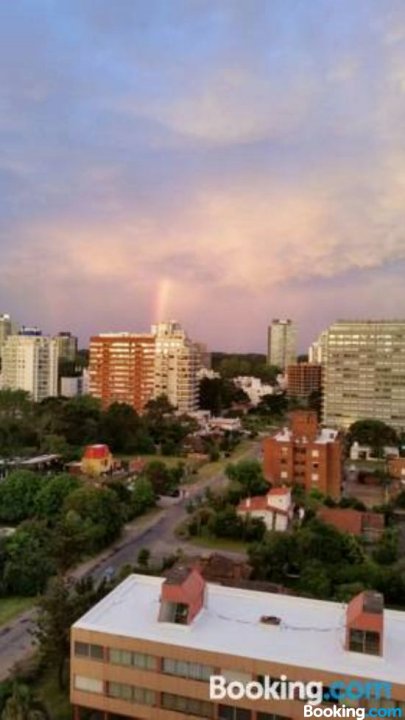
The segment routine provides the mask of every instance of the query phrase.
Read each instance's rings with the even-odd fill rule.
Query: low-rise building
[[[247,394],[252,405],[256,407],[266,395],[272,395],[275,391],[275,387],[268,383],[263,383],[259,378],[251,376],[237,376],[233,381],[235,385]]]
[[[403,667],[405,638],[404,612],[384,609],[382,596],[372,591],[361,593],[346,606],[338,603],[242,589],[206,583],[195,569],[177,567],[167,578],[131,575],[73,625],[71,636],[71,697],[75,720],[85,719],[90,711],[94,719],[139,718],[146,720],[188,720],[193,717],[217,720],[270,720],[277,718],[303,720],[303,698],[299,683],[318,683],[317,701],[327,703],[327,690],[332,683],[340,682],[342,689],[350,683],[380,682],[389,684],[391,697],[352,699],[349,704],[367,709],[378,705],[405,710],[405,684]],[[267,679],[286,679],[284,699],[238,697],[210,698],[210,679],[214,674],[223,676],[226,684],[236,681],[245,685],[254,680],[257,687]]]
[[[375,542],[379,540],[384,531],[385,523],[385,519],[383,514],[369,511],[360,511],[353,508],[337,508],[323,507],[317,512],[317,517],[325,523],[332,525],[341,532],[346,532],[365,539],[371,542]]]
[[[303,362],[289,365],[287,369],[287,393],[289,397],[308,398],[314,392],[320,392],[322,385],[322,366],[314,363]]]
[[[94,477],[98,477],[111,471],[113,467],[113,457],[107,444],[96,444],[94,445],[90,445],[86,447],[81,463],[81,470],[83,474]]]
[[[242,500],[237,507],[237,515],[244,517],[249,516],[253,518],[262,519],[268,530],[282,532],[287,530],[293,514],[293,506],[290,489],[283,487],[277,487],[271,489],[266,495],[262,496],[249,497]]]
[[[291,413],[290,425],[274,435],[265,439],[263,443],[264,459],[264,475],[272,485],[301,485],[307,491],[317,489],[322,493],[336,499],[340,499],[342,476],[342,447],[339,435],[336,430],[321,427],[318,423],[316,412],[303,410],[298,410]]]
[[[373,448],[369,445],[361,445],[356,441],[350,446],[349,456],[351,460],[370,460],[377,459],[373,453]],[[397,458],[399,455],[399,451],[398,447],[394,446],[386,446],[382,448],[382,456],[387,459],[392,458]]]

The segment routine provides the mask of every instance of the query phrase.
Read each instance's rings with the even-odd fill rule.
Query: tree
[[[305,566],[300,576],[299,588],[305,593],[309,594],[317,598],[325,599],[331,596],[331,579],[327,571],[327,568],[318,560],[310,560]]]
[[[40,594],[44,589],[48,579],[54,572],[55,566],[50,553],[51,535],[44,521],[26,521],[20,525],[16,531],[6,542],[6,558],[4,568],[4,585],[6,593],[27,596],[34,596]]]
[[[273,415],[279,417],[283,415],[287,411],[288,405],[288,401],[286,397],[285,393],[276,393],[263,396],[261,400],[256,409],[259,414],[269,415]]]
[[[100,434],[101,440],[109,445],[113,452],[132,452],[137,449],[137,436],[141,427],[141,423],[138,415],[133,407],[124,403],[113,403],[102,415],[101,421]]]
[[[373,557],[376,562],[383,565],[389,565],[395,562],[398,558],[398,528],[386,528],[384,531],[373,552]]]
[[[159,460],[151,460],[146,466],[144,470],[144,474],[147,480],[149,480],[155,494],[158,495],[164,494],[171,489],[171,475],[165,463]]]
[[[74,511],[80,519],[87,539],[88,549],[95,551],[110,543],[118,537],[123,524],[123,520],[118,499],[113,491],[107,488],[81,487],[68,495],[64,504],[64,513]]]
[[[134,488],[132,492],[131,507],[134,516],[138,516],[144,513],[148,509],[154,506],[156,501],[155,498],[155,493],[151,481],[145,477],[141,477],[136,480]]]
[[[238,484],[240,488],[240,496],[237,500],[243,497],[259,495],[263,495],[268,491],[270,487],[268,483],[264,478],[261,465],[259,461],[254,459],[246,459],[236,463],[232,463],[228,464],[225,471],[228,478],[233,482]]]
[[[42,484],[34,499],[34,505],[35,513],[40,517],[45,518],[52,524],[56,522],[62,510],[65,501],[69,494],[81,486],[81,481],[77,478],[67,473],[63,473],[49,477]]]
[[[39,645],[41,659],[45,666],[55,668],[57,672],[58,682],[61,689],[65,686],[65,671],[70,645],[70,628],[75,620],[75,608],[72,596],[72,585],[62,577],[58,576],[52,579],[46,592],[40,600],[38,610],[39,610],[35,635]]]
[[[139,550],[137,561],[139,566],[147,570],[149,562],[151,553],[149,549],[145,547],[146,548],[141,548],[140,552]]]
[[[17,470],[10,473],[0,484],[0,522],[9,523],[17,523],[29,517],[32,517],[34,513],[35,502],[37,495],[44,483],[44,478],[28,470]]]
[[[6,701],[3,711],[1,716],[2,720],[48,720],[48,715],[44,705],[37,700],[28,686],[14,681],[12,693]]]
[[[201,409],[208,410],[214,415],[219,416],[226,410],[232,406],[232,404],[242,402],[249,402],[249,397],[244,391],[236,386],[233,381],[222,378],[203,378],[200,383],[199,400],[199,405]]]
[[[353,442],[357,442],[361,445],[370,445],[376,457],[381,457],[383,446],[390,445],[398,445],[398,437],[396,431],[391,427],[382,421],[374,419],[364,419],[356,422],[351,425],[347,434],[347,440],[349,447]]]
[[[69,444],[74,446],[97,442],[99,438],[100,431],[101,409],[101,405],[99,400],[93,397],[87,395],[83,395],[70,399],[63,404],[62,427],[62,433]]]

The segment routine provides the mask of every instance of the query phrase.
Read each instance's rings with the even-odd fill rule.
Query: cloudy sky
[[[46,333],[68,328],[80,335],[83,344],[93,332],[124,329],[141,331],[160,318],[177,317],[195,339],[205,340],[215,349],[264,351],[266,327],[272,317],[294,317],[299,324],[301,348],[336,317],[405,317],[405,3],[401,0],[113,0],[21,0],[0,3],[0,312],[10,312],[20,323],[40,325]]]

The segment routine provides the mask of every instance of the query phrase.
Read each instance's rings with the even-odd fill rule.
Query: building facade
[[[65,361],[74,362],[76,358],[78,347],[78,338],[67,331],[63,331],[58,333],[54,338],[58,346],[59,358],[61,361]]]
[[[276,366],[283,370],[287,369],[287,366],[296,362],[297,354],[297,331],[296,326],[291,319],[279,320],[281,319],[274,319],[268,329],[268,354],[267,356],[268,364]]]
[[[264,463],[264,473],[267,480],[276,485],[301,485],[308,492],[315,489],[335,499],[340,499],[342,478],[342,446],[337,431],[333,429],[321,428],[318,423],[315,411],[298,410],[291,413],[290,426],[285,428],[273,436],[265,439],[263,443]]]
[[[367,418],[372,418],[380,420],[400,431],[405,430],[405,321],[338,321],[328,329],[325,346],[323,413],[323,419],[325,423],[334,427],[348,428],[355,421]]]
[[[314,392],[320,391],[322,386],[322,366],[317,364],[303,362],[289,365],[287,369],[287,393],[289,397],[308,398]]]
[[[152,333],[155,339],[155,362],[154,397],[165,395],[173,406],[180,412],[192,412],[198,408],[198,397],[199,387],[198,372],[201,366],[201,355],[199,347],[191,341],[179,323],[175,322],[158,323],[152,326]]]
[[[132,575],[73,625],[71,636],[71,697],[75,720],[87,718],[90,709],[93,720],[114,720],[126,718],[149,720],[188,720],[195,717],[216,720],[302,720],[305,697],[304,683],[318,683],[316,702],[322,707],[328,706],[328,689],[332,682],[373,681],[390,684],[389,698],[344,700],[344,704],[367,708],[378,706],[405,709],[405,683],[403,671],[405,632],[402,612],[384,609],[382,596],[372,591],[359,594],[347,606],[337,603],[223,586],[206,583],[196,569],[179,567],[166,578]],[[253,681],[260,687],[270,680],[285,678],[285,699],[210,698],[210,678],[213,674],[223,676],[226,684],[236,681],[244,685]]]
[[[15,331],[10,315],[6,314],[0,314],[0,359],[1,355],[2,349],[7,339],[10,335],[15,334]]]
[[[89,391],[91,395],[100,399],[105,408],[115,402],[130,404],[138,412],[142,412],[148,401],[152,399],[154,392],[154,374],[155,340],[151,334],[115,333],[101,334],[90,339],[89,367]]]
[[[2,365],[3,387],[15,390],[21,389],[29,393],[34,401],[39,402],[48,397],[58,395],[58,348],[55,341],[45,336],[33,334],[9,335],[3,348],[2,359]]]

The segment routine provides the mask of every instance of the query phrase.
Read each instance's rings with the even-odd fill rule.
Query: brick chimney
[[[346,636],[345,649],[349,651],[382,656],[383,650],[384,598],[380,593],[373,591],[364,591],[353,598],[347,606],[346,619]]]
[[[159,621],[164,622],[171,622],[176,624],[189,625],[204,606],[206,586],[205,581],[197,569],[188,567],[184,565],[175,566],[169,573],[165,581],[163,582],[160,601]]]

